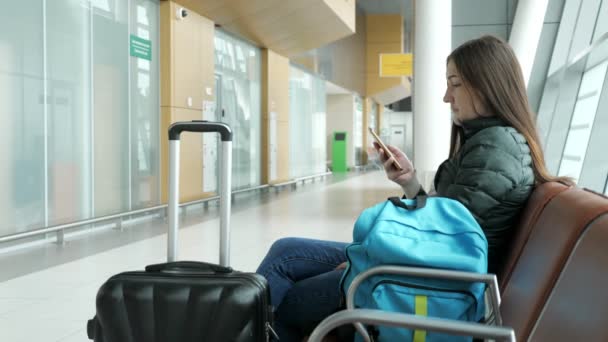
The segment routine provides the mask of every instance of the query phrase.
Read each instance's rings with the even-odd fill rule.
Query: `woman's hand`
[[[411,161],[409,159],[401,150],[396,147],[389,145],[386,146],[393,155],[393,156],[389,157],[380,146],[380,145],[374,142],[374,146],[378,152],[380,160],[383,164],[388,179],[394,182],[402,187],[407,197],[412,198],[420,190],[420,185],[416,177],[416,172]],[[395,159],[403,167],[400,171],[394,163]]]

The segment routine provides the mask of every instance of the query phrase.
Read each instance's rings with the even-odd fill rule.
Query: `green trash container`
[[[346,140],[347,132],[334,132],[332,142],[332,172],[347,172],[347,151]]]

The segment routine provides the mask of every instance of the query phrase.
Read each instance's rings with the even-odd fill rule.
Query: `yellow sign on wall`
[[[384,53],[386,54],[380,54],[379,62],[380,60],[379,75],[381,77],[393,77],[410,76],[412,75],[413,55],[410,53]]]

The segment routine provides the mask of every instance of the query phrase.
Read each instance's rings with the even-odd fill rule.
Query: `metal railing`
[[[476,283],[483,283],[487,286],[493,314],[498,325],[502,325],[502,318],[500,314],[500,297],[496,275],[458,271],[391,265],[384,265],[371,268],[357,275],[349,285],[346,296],[346,309],[329,316],[316,327],[310,336],[309,341],[319,342],[331,330],[341,325],[353,323],[364,341],[372,341],[363,323],[377,325],[434,331],[465,336],[471,336],[484,339],[488,338],[499,341],[515,341],[515,336],[512,327],[490,326],[484,323],[466,322],[456,320],[422,316],[400,312],[391,312],[368,309],[356,309],[355,304],[355,294],[360,285],[369,277],[380,274],[387,274],[402,275],[414,277],[429,278]]]
[[[136,215],[150,212],[166,210],[167,208],[167,204],[160,205],[108,215],[89,219],[62,224],[52,226],[40,229],[8,235],[0,237],[0,243],[8,242],[51,233],[57,233],[57,244],[64,244],[65,234],[65,230],[83,226],[107,221],[118,220],[116,224],[119,229],[122,225],[122,218],[128,216]],[[192,201],[181,203],[179,208],[184,208],[193,205],[218,200],[219,196],[216,195]],[[254,187],[236,190],[231,193],[232,196],[241,193],[268,188],[268,185],[261,185]],[[166,217],[166,213],[162,215]]]
[[[307,180],[312,179],[321,178],[321,179],[327,176],[332,175],[332,172],[323,172],[325,173],[321,173],[308,176],[300,177],[295,179],[296,182],[300,182],[304,183]]]
[[[93,218],[79,221],[56,225],[39,229],[3,236],[0,237],[0,244],[36,236],[52,233],[57,233],[56,242],[63,245],[65,238],[65,230],[102,222],[117,220],[116,226],[122,230],[122,218],[124,217],[157,211],[166,210],[167,204],[155,206]],[[258,186],[231,191],[232,200],[238,194],[272,187],[277,188],[281,186],[277,185],[271,185],[266,184]],[[216,200],[220,200],[218,195],[192,201],[181,203],[179,208],[185,208],[192,205],[203,203],[207,203]],[[296,184],[298,181],[304,183],[306,180],[324,177],[333,174],[330,172],[301,177],[285,182],[287,184]],[[166,212],[162,215],[166,216]]]
[[[270,187],[274,188],[277,192],[279,188],[280,188],[284,186],[291,185],[293,189],[294,188],[296,187],[298,182],[304,183],[308,180],[313,180],[317,178],[321,178],[321,179],[329,175],[332,175],[332,172],[323,172],[325,173],[321,173],[308,176],[300,177],[273,184],[270,184]]]

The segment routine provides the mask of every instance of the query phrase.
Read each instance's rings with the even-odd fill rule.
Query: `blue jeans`
[[[308,335],[320,321],[337,310],[341,304],[342,294],[339,288],[339,282],[344,269],[334,270],[337,266],[346,261],[345,250],[348,243],[307,239],[303,238],[286,238],[275,241],[256,272],[262,275],[268,280],[271,296],[271,302],[275,309],[275,328],[282,342],[287,341],[301,341],[302,337]]]

